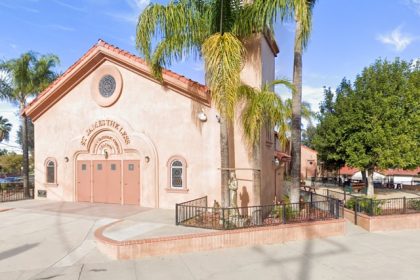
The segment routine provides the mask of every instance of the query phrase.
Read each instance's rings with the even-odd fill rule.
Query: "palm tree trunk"
[[[258,143],[253,146],[253,152],[252,150],[253,156],[253,205],[261,205],[261,168],[262,164],[261,159],[261,145],[260,140]]]
[[[300,22],[296,20],[296,25],[294,49],[293,83],[295,87],[295,91],[292,96],[292,126],[291,137],[292,153],[291,172],[292,182],[290,198],[292,203],[296,203],[299,202],[299,193],[301,177],[300,171],[301,167],[301,113],[302,91],[302,53],[301,30]]]
[[[229,128],[227,118],[221,114],[220,119],[220,140],[221,162],[221,203],[222,207],[229,207],[229,191],[228,186],[229,176],[229,172],[228,168],[230,167],[229,162]]]
[[[23,115],[21,115],[22,135],[22,140],[23,162],[23,179],[24,197],[29,198],[29,164],[28,143],[28,126],[27,117]],[[25,105],[24,103],[21,103],[21,111],[24,109]]]

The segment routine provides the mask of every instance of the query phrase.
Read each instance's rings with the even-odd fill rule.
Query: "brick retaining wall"
[[[361,227],[370,232],[377,231],[387,231],[409,229],[420,229],[420,213],[414,214],[389,215],[377,216],[369,216],[361,213],[357,213],[357,225]],[[348,209],[344,209],[344,218],[353,223],[355,223],[354,219],[355,219],[354,211]]]
[[[287,224],[283,225],[252,228],[224,231],[219,231],[204,233],[187,234],[185,235],[154,238],[138,240],[120,241],[116,241],[106,237],[103,233],[108,228],[120,221],[101,227],[95,231],[95,236],[99,250],[105,254],[115,259],[132,259],[150,256],[158,256],[183,253],[212,250],[217,249],[280,243],[297,240],[304,240],[334,236],[345,234],[345,223],[344,219],[338,219],[336,220],[321,221],[295,224]]]

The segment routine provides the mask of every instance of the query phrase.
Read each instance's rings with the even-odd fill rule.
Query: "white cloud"
[[[315,87],[306,85],[302,85],[302,100],[310,104],[311,110],[315,112],[319,112],[319,106],[324,96],[324,88],[322,87]],[[283,100],[291,98],[292,96],[291,92],[290,92],[283,87],[276,87],[276,92]]]
[[[420,0],[407,0],[405,1],[406,5],[407,5],[420,16]]]
[[[378,40],[384,44],[388,44],[393,46],[397,52],[401,52],[402,51],[410,45],[415,39],[416,38],[408,34],[403,34],[401,31],[401,26],[399,26],[389,33],[387,34],[382,35],[382,34],[377,37],[377,41]]]
[[[130,8],[130,12],[116,13],[114,11],[110,12],[106,12],[105,14],[115,19],[115,20],[127,22],[132,24],[136,24],[138,19],[138,17],[143,10],[150,4],[150,0],[126,0],[126,2]]]
[[[68,4],[70,3],[63,2],[59,0],[54,0],[55,3],[69,9],[76,11],[85,13],[87,12],[86,7],[81,7],[74,5]]]
[[[302,97],[303,101],[307,102],[310,104],[311,108],[312,111],[317,112],[319,111],[319,106],[324,96],[324,88],[322,87],[317,87],[305,86],[305,84],[302,88]]]

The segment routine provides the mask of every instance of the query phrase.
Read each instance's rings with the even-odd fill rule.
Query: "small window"
[[[114,171],[116,170],[116,164],[111,164],[111,170]]]
[[[86,171],[87,169],[87,165],[86,164],[82,164],[81,169],[82,171]]]
[[[176,160],[172,162],[171,167],[171,187],[174,188],[183,188],[183,166],[181,161],[177,160]]]
[[[52,184],[56,183],[56,165],[54,161],[50,160],[49,160],[46,165],[46,181],[48,184]]]
[[[97,164],[97,169],[98,171],[102,170],[102,164]]]
[[[128,170],[130,171],[134,171],[134,164],[128,164]]]

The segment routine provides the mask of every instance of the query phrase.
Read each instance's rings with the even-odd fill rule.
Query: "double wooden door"
[[[109,203],[118,204],[128,204],[139,205],[140,197],[140,162],[137,160],[91,160],[79,160],[76,166],[77,170],[76,172],[77,200],[81,202]]]

